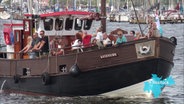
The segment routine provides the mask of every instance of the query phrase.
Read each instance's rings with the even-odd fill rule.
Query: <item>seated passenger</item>
[[[81,36],[82,37],[83,36],[83,32],[84,31],[80,30],[78,32]]]
[[[84,46],[89,46],[91,41],[91,37],[93,36],[89,35],[88,35],[86,31],[84,31],[82,37],[82,42]]]
[[[145,35],[140,33],[141,32],[137,32],[136,35],[137,36],[133,39],[136,40],[146,38],[146,36]]]
[[[104,32],[103,35],[103,43],[104,47],[108,47],[112,46],[112,42],[111,41],[108,37],[107,33]]]
[[[122,31],[118,31],[117,33],[118,37],[116,41],[116,45],[121,44],[127,42],[127,40],[125,36],[126,35],[123,35]]]
[[[51,52],[52,55],[63,55],[64,54],[64,50],[65,44],[62,38],[61,37],[58,37],[54,38],[51,42],[52,51]]]
[[[102,28],[98,28],[100,29],[97,29],[97,33],[95,34],[95,38],[94,42],[97,44],[99,49],[103,48],[103,37]]]
[[[102,28],[98,28],[100,29],[97,29],[96,37],[94,38],[98,41],[96,42],[102,42],[103,41],[103,37]]]
[[[80,34],[78,32],[75,37],[76,38],[73,44],[72,45],[72,50],[76,49],[80,49],[82,45],[82,38]]]
[[[130,35],[136,37],[136,35],[134,30],[131,30],[130,33]]]

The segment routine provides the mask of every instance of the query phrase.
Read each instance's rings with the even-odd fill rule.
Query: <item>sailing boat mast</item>
[[[76,10],[76,2],[78,1],[74,0],[73,3],[74,3],[73,6],[74,4],[73,8],[74,6],[73,10]]]
[[[101,0],[101,19],[102,31],[105,32],[106,32],[106,0]]]
[[[117,0],[116,6],[117,4],[116,8],[117,6],[117,10],[119,13],[120,8],[119,10],[120,6],[120,0]]]
[[[32,0],[28,0],[28,12],[29,14],[33,14],[32,8],[33,4],[32,6]]]

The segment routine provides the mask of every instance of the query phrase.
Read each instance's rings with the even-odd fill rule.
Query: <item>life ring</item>
[[[143,46],[141,47],[140,45],[139,50],[139,52],[143,55],[145,55],[149,53],[151,48],[150,46]]]
[[[18,75],[14,75],[13,80],[14,78],[14,83],[18,83],[20,79],[20,76]]]
[[[79,75],[80,74],[80,70],[77,64],[74,64],[70,69],[69,71],[72,76],[75,77]]]
[[[170,41],[176,45],[177,45],[177,39],[175,37],[171,37],[170,40]]]
[[[50,84],[50,77],[48,73],[49,72],[44,72],[41,77],[42,79],[42,83],[43,85],[47,85]]]

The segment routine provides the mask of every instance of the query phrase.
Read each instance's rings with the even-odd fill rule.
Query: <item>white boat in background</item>
[[[2,12],[0,12],[0,18],[3,19],[9,19],[11,16],[8,12],[4,11]]]
[[[129,13],[124,11],[120,12],[111,12],[108,17],[108,20],[111,22],[128,22],[129,20]]]

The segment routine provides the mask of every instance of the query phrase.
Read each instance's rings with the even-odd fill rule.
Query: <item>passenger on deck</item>
[[[40,51],[41,55],[48,55],[49,51],[49,47],[48,38],[49,37],[45,36],[45,32],[42,30],[41,29],[40,34],[41,38],[39,43],[33,48],[33,51]]]
[[[90,44],[91,41],[91,37],[93,36],[87,34],[86,30],[85,32],[84,30],[82,37],[82,42],[84,47],[86,47],[90,46],[91,42]]]
[[[131,30],[130,33],[130,35],[136,37],[136,35],[134,30]]]
[[[150,25],[152,25],[149,31],[149,36],[152,37],[160,37],[160,33],[158,29],[157,30],[157,26],[155,22],[154,22]]]
[[[112,46],[112,42],[111,41],[108,37],[107,33],[105,31],[103,34],[103,43],[104,47],[108,47]]]
[[[57,37],[55,38],[50,42],[52,46],[52,49],[51,54],[54,55],[63,55],[64,54],[64,50],[65,44],[62,38],[63,37]]]
[[[157,27],[156,23],[155,23],[153,18],[151,17],[149,17],[149,22],[148,20],[149,26],[149,30],[147,35],[148,39],[150,37],[160,37],[160,34],[157,28]]]
[[[33,40],[31,44],[31,47],[29,53],[30,58],[34,58],[39,56],[39,52],[33,51],[34,47],[36,47],[36,45],[40,42],[40,38],[38,37],[38,33],[36,31],[33,35]]]
[[[33,35],[33,40],[31,46],[33,47],[40,42],[40,37],[38,37],[38,33],[36,31]]]
[[[116,41],[116,44],[115,45],[121,44],[127,42],[127,40],[125,36],[126,35],[123,35],[122,31],[118,31],[117,33],[118,37]]]
[[[20,51],[18,52],[21,53],[26,53],[30,50],[32,42],[32,40],[33,40],[31,36],[28,36],[27,39],[27,45]]]
[[[102,42],[103,41],[103,37],[102,28],[98,28],[100,29],[97,29],[96,37],[94,38],[98,41],[96,42]]]
[[[75,38],[76,38],[73,44],[72,45],[72,50],[78,49],[81,48],[82,44],[82,36],[78,33],[77,32]]]
[[[103,48],[103,37],[102,28],[98,28],[100,29],[97,29],[97,33],[95,35],[95,43],[97,44],[99,49]]]
[[[81,36],[82,37],[83,36],[83,32],[84,31],[80,30],[78,32]]]
[[[141,32],[137,32],[136,35],[137,36],[133,39],[136,40],[146,38],[146,36],[145,35],[140,33]]]

